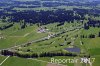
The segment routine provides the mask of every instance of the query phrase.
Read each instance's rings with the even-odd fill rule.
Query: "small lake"
[[[77,47],[72,47],[74,48],[66,48],[64,49],[70,52],[74,52],[79,53],[81,52],[81,49]]]

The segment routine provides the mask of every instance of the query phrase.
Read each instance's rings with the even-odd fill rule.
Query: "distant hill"
[[[54,0],[0,0],[0,2],[4,2],[17,1],[56,1]],[[64,1],[75,1],[79,2],[80,1],[89,2],[96,1],[100,1],[100,0],[61,0]],[[58,1],[62,1],[60,0],[55,0]]]
[[[0,0],[0,2],[9,2],[14,0]]]
[[[52,1],[50,2],[56,1],[61,2],[61,0],[4,0],[0,0],[0,4],[1,2],[6,3],[10,3],[8,2],[12,3],[10,2],[14,3],[12,2],[16,3],[16,1],[22,2],[31,1]],[[72,3],[77,2],[91,2],[98,1],[96,2],[100,3],[100,0],[62,0],[64,2],[74,2]]]

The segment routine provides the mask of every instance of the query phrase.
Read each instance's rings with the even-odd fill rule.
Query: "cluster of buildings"
[[[43,33],[48,32],[48,29],[44,28],[45,27],[40,27],[37,31],[37,33]]]

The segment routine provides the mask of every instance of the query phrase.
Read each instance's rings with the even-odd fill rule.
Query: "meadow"
[[[47,62],[43,62],[35,60],[29,59],[20,58],[16,57],[10,57],[0,66],[46,66]],[[0,56],[0,62],[5,58],[2,56]]]

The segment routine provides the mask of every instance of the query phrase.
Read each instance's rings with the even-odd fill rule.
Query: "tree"
[[[100,37],[100,33],[99,31],[98,37]]]
[[[27,26],[25,21],[23,20],[20,21],[21,29],[23,29]]]

